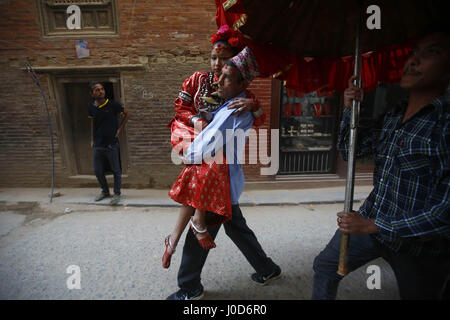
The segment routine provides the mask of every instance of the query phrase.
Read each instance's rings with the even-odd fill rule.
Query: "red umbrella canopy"
[[[217,10],[216,20],[219,26],[226,23],[237,28],[250,39],[258,61],[262,68],[262,76],[279,71],[278,78],[286,81],[286,86],[297,89],[301,92],[311,92],[325,86],[340,92],[344,90],[353,71],[353,57],[355,49],[356,28],[360,17],[360,52],[363,53],[361,74],[366,90],[374,89],[379,82],[394,83],[400,79],[402,68],[411,50],[411,40],[425,35],[431,25],[448,21],[445,1],[433,0],[426,1],[410,0],[375,0],[371,1],[359,0],[280,0],[276,1],[264,0],[216,0]],[[369,29],[378,25],[380,29]]]
[[[249,36],[255,41],[262,43],[268,43],[308,57],[340,57],[353,55],[355,46],[355,31],[358,21],[358,16],[361,16],[361,24],[360,47],[362,53],[390,45],[398,44],[423,35],[431,23],[448,20],[447,1],[437,0],[336,0],[242,0],[242,7],[246,9],[247,21],[239,30]],[[380,29],[368,29],[367,22],[371,28],[377,14],[374,5],[379,8]]]

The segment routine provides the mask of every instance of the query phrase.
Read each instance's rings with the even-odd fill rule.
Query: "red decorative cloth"
[[[283,113],[284,117],[286,118],[291,116],[292,114],[292,105],[288,102],[284,104]]]
[[[211,38],[211,44],[213,45],[218,41],[222,41],[227,42],[230,47],[236,48],[240,51],[244,48],[243,45],[245,42],[241,33],[232,29],[226,24],[223,24],[219,29]]]
[[[300,103],[295,103],[294,108],[294,116],[301,116],[302,114],[302,104]]]
[[[326,115],[328,116],[331,115],[331,108],[329,104],[329,102],[327,99],[324,104],[325,114]]]
[[[267,44],[257,43],[243,36],[239,39],[245,39],[245,45],[251,48],[259,67],[261,77],[273,76],[284,81],[286,87],[294,89],[301,94],[310,93],[324,87],[342,94],[348,85],[348,80],[353,74],[354,57],[331,57],[307,58]],[[415,39],[405,43],[381,48],[362,54],[361,69],[361,78],[366,92],[373,90],[378,86],[380,82],[391,84],[397,83],[400,81],[404,64],[411,52]],[[224,24],[242,26],[246,21],[246,10],[241,0],[232,1],[224,0],[216,0],[217,13],[216,18],[217,27],[221,27]]]
[[[212,225],[220,223],[224,223],[230,219],[232,215],[229,176],[228,166],[225,157],[223,157],[223,164],[217,164],[215,161],[210,164],[204,163],[200,165],[189,165],[185,166],[176,180],[169,192],[169,196],[175,201],[198,209],[215,213],[216,215],[208,217],[207,224]]]
[[[223,4],[229,2],[228,0],[215,0],[216,6],[216,19],[217,27],[219,28],[223,25],[228,25],[232,27],[240,20],[243,18],[243,14],[246,12],[243,4],[239,1],[229,8],[227,6],[227,10],[225,10]]]
[[[353,75],[354,57],[349,57],[335,58],[327,57],[308,59],[297,56],[291,64],[287,71],[277,76],[278,79],[286,81],[286,87],[294,89],[301,94],[313,92],[325,87],[330,92],[335,91],[341,93],[348,87],[348,79]],[[386,47],[362,55],[361,66],[361,79],[366,92],[376,89],[380,82],[391,84],[397,83],[400,81],[404,64],[408,58],[412,50],[412,43],[404,44]],[[266,57],[260,56],[259,59],[270,60],[271,56]],[[260,62],[257,57],[258,64],[262,64]],[[284,63],[288,64],[289,60]]]
[[[318,117],[320,117],[322,114],[322,104],[318,103],[314,103],[315,116]]]

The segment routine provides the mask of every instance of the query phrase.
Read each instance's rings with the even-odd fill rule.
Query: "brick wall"
[[[271,100],[271,79],[265,78],[256,78],[252,83],[248,89],[253,92],[257,98],[265,114],[266,118],[264,124],[258,127],[254,127],[259,135],[259,130],[267,130],[268,140],[267,147],[268,151],[266,154],[270,155],[270,128]],[[260,169],[267,166],[260,164],[259,154],[257,157],[258,160],[256,165],[251,164],[247,164],[243,165],[244,173],[247,181],[251,181],[270,180],[274,176],[264,176],[260,174]],[[246,160],[250,156],[248,143],[246,149]],[[258,137],[258,149],[260,146],[260,142]]]
[[[143,70],[125,70],[120,73],[123,89],[123,104],[133,114],[127,126],[127,135],[129,160],[128,177],[123,180],[124,187],[169,187],[182,168],[172,164],[170,160],[169,130],[166,125],[173,115],[173,101],[176,97],[184,79],[197,70],[209,70],[210,35],[216,31],[214,1],[199,0],[181,1],[170,0],[152,1],[140,1],[124,0],[118,1],[118,14],[120,29],[120,38],[88,39],[90,54],[88,58],[76,59],[75,40],[45,40],[41,38],[36,2],[27,0],[0,1],[0,149],[0,186],[50,186],[51,162],[50,142],[46,111],[38,88],[22,69],[27,59],[35,67],[72,67],[126,64],[144,64]],[[50,74],[42,73],[39,77],[49,104],[52,122],[55,132],[56,187],[83,186],[97,186],[96,180],[70,179],[68,160],[64,157],[62,129],[59,119],[61,111],[56,98]],[[268,128],[270,124],[270,80],[257,78],[250,88],[257,96],[267,115],[266,123],[261,128]],[[248,180],[268,179],[259,175],[259,167],[245,165],[244,169]]]

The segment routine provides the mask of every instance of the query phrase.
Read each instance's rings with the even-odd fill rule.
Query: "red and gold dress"
[[[204,162],[198,165],[186,165],[183,169],[170,190],[169,195],[174,201],[202,210],[214,213],[216,215],[208,215],[207,224],[211,225],[228,221],[231,217],[231,203],[229,173],[225,158],[222,154],[224,161],[220,164],[213,162],[209,164]],[[211,93],[215,91],[212,84],[218,80],[211,72],[196,72],[185,80],[178,96],[174,102],[175,106],[175,116],[168,125],[171,129],[171,145],[182,153],[191,143],[199,132],[194,131],[194,121],[200,121],[204,128],[210,120],[209,116],[222,104],[211,104],[201,99],[201,97],[211,97]],[[259,125],[264,121],[264,117],[256,118],[254,124]],[[246,97],[255,98],[250,92],[246,90]]]

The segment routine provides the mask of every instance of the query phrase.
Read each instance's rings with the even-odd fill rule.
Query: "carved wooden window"
[[[83,35],[83,38],[97,37],[119,37],[119,31],[117,5],[117,0],[37,0],[42,34],[44,38],[79,38]],[[80,9],[81,17],[80,29],[69,29],[66,23],[71,14],[67,12],[67,8],[72,5],[77,5]]]

